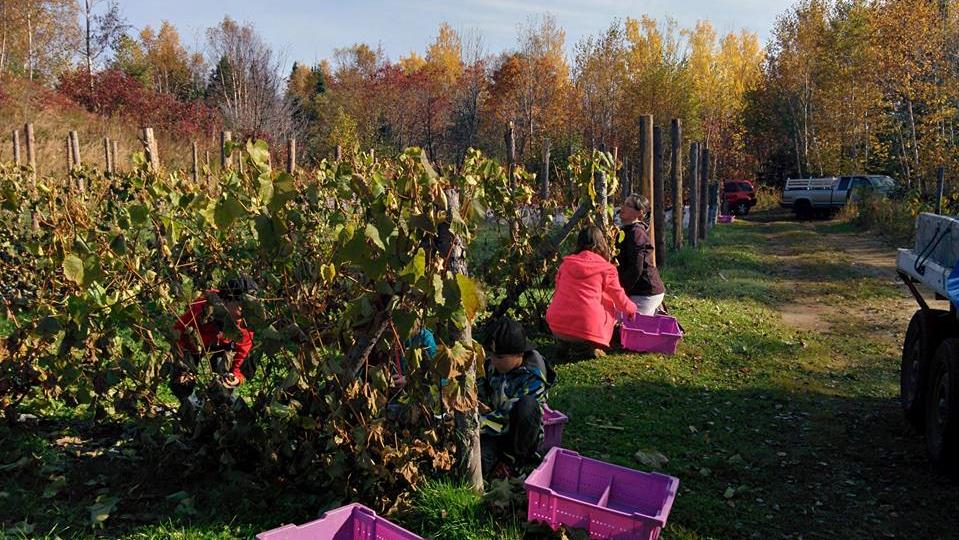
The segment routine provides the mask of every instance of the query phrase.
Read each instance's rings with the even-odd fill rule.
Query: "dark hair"
[[[594,252],[609,261],[611,257],[611,251],[602,230],[598,227],[594,225],[589,225],[580,230],[577,239],[576,247],[574,253],[579,253],[586,250]]]
[[[526,339],[525,332],[522,325],[518,322],[508,317],[504,317],[494,323],[490,330],[487,341],[487,348],[491,350],[494,354],[506,355],[517,354],[523,354],[530,350],[530,346]]]
[[[644,221],[648,220],[650,209],[650,205],[648,199],[640,194],[632,193],[627,196],[622,205],[631,208],[639,212],[642,217],[641,219]]]
[[[253,293],[257,290],[257,286],[254,280],[248,275],[242,274],[233,278],[229,279],[219,287],[219,295],[223,300],[233,301],[241,299],[243,295]]]

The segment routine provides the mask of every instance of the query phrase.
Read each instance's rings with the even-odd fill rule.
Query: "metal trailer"
[[[947,280],[959,257],[959,219],[938,214],[924,213],[917,217],[914,249],[898,249],[896,269],[920,307],[911,318],[903,343],[900,373],[900,401],[907,420],[925,435],[929,458],[936,467],[952,474],[959,473],[959,322],[955,306],[950,302],[949,310],[932,309],[915,284],[920,283],[934,292],[937,299],[948,299]]]

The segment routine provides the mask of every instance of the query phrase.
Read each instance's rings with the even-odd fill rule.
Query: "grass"
[[[635,468],[649,468],[637,461],[637,452],[659,452],[669,458],[662,471],[680,478],[680,492],[662,538],[690,540],[713,538],[945,538],[959,529],[955,484],[928,470],[922,439],[906,426],[897,404],[899,348],[910,308],[891,278],[838,248],[854,231],[844,222],[799,223],[762,220],[717,227],[705,247],[668,254],[664,272],[669,307],[685,327],[686,337],[675,356],[612,354],[603,360],[558,365],[559,384],[551,391],[550,405],[570,416],[563,445],[588,456]],[[93,536],[87,509],[102,493],[122,497],[117,514],[106,521],[106,534],[128,538],[242,538],[283,523],[313,520],[328,502],[319,494],[293,492],[241,476],[226,478],[154,479],[141,487],[136,460],[110,460],[108,451],[89,444],[56,444],[65,436],[86,436],[86,428],[64,411],[62,419],[47,419],[32,433],[0,431],[0,467],[26,456],[30,464],[0,474],[0,522],[7,528],[0,538]],[[395,519],[426,537],[450,539],[523,538],[525,509],[514,501],[500,509],[464,487],[437,479],[413,494],[411,507]],[[813,314],[813,330],[787,324],[782,313],[791,310]],[[59,474],[65,476],[70,488],[46,497]],[[25,521],[34,529],[24,536],[14,530]],[[182,490],[193,500],[186,505],[173,496]],[[544,340],[542,350],[548,355],[552,346]]]

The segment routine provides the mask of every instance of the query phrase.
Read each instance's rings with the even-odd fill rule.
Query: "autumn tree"
[[[51,81],[70,66],[71,59],[79,44],[78,6],[74,0],[0,0],[0,73],[10,73],[24,76],[32,80]]]
[[[211,62],[215,67],[207,90],[208,98],[220,109],[225,126],[246,136],[265,136],[282,137],[290,133],[292,112],[289,100],[284,98],[283,81],[279,73],[279,63],[272,50],[262,39],[251,25],[240,25],[226,16],[220,24],[207,30],[207,39]]]
[[[625,30],[622,22],[617,20],[613,22],[607,30],[598,36],[588,36],[576,44],[575,65],[575,82],[581,101],[582,112],[585,120],[584,135],[587,143],[594,147],[605,147],[609,149],[617,145],[620,139],[615,126],[621,115],[626,93],[626,51]]]

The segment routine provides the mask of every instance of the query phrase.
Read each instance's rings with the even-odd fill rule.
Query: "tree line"
[[[489,52],[480,33],[441,24],[426,50],[391,59],[382,48],[359,42],[336,50],[332,57],[313,65],[295,61],[289,70],[252,24],[241,24],[227,17],[207,30],[201,50],[189,50],[169,21],[133,32],[116,3],[105,0],[0,0],[0,72],[30,78],[61,89],[90,109],[109,114],[143,108],[108,104],[119,78],[144,90],[202,106],[190,126],[208,126],[211,110],[219,126],[244,136],[280,141],[295,135],[303,162],[318,161],[340,149],[372,149],[392,155],[408,146],[422,147],[432,161],[444,164],[460,163],[471,146],[505,158],[509,152],[529,170],[542,174],[550,161],[559,171],[578,148],[601,148],[616,152],[627,179],[640,169],[639,116],[652,113],[658,123],[681,118],[688,140],[702,140],[710,149],[711,169],[718,178],[757,178],[774,184],[792,176],[882,172],[901,178],[907,186],[928,191],[937,166],[955,167],[955,121],[959,99],[959,37],[954,0],[800,0],[781,14],[765,47],[754,33],[745,30],[719,35],[705,19],[686,29],[672,19],[658,20],[645,16],[613,20],[606,29],[568,45],[563,27],[550,14],[531,18],[518,25],[515,44],[505,51]],[[515,149],[506,149],[505,130],[512,129]]]

